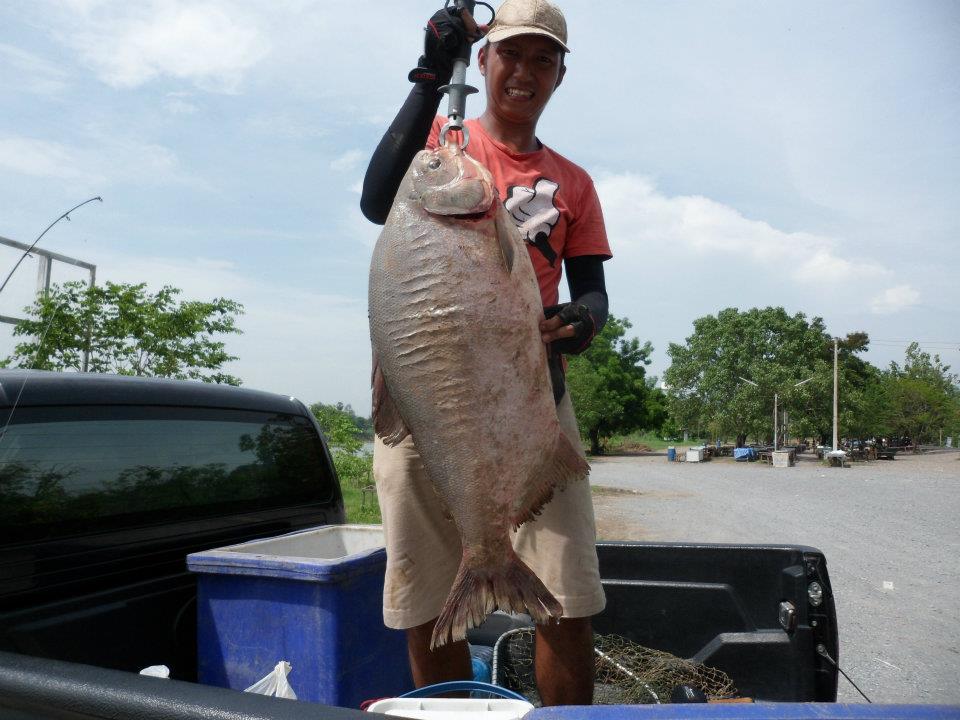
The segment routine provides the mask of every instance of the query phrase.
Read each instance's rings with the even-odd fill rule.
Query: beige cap
[[[485,37],[491,44],[515,36],[528,34],[543,35],[557,42],[565,52],[571,52],[566,44],[567,38],[567,29],[564,17],[559,8],[546,0],[505,0],[497,11],[495,18]]]

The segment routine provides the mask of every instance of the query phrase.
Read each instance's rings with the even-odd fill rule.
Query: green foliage
[[[633,326],[626,318],[619,319],[611,315],[603,329],[584,353],[569,358],[566,383],[573,402],[582,436],[590,440],[592,453],[597,454],[602,451],[602,441],[617,432],[627,432],[648,427],[658,427],[663,420],[664,412],[661,398],[645,381],[645,366],[653,349],[649,341],[641,346],[637,338],[626,339],[626,331]]]
[[[341,488],[345,504],[346,522],[354,524],[382,524],[382,518],[375,489],[371,486],[366,486],[359,488],[349,483],[342,483]]]
[[[332,450],[336,449],[351,453],[355,453],[361,449],[363,442],[363,431],[351,407],[342,403],[328,405],[318,402],[310,406],[310,410],[318,422]]]
[[[109,282],[102,286],[89,287],[83,282],[76,281],[54,286],[25,310],[29,317],[15,325],[14,336],[27,338],[17,344],[13,355],[4,361],[3,365],[48,370],[83,370],[84,351],[89,351],[88,371],[129,375],[167,377],[239,385],[240,379],[220,371],[224,364],[237,358],[226,352],[224,343],[213,339],[217,335],[241,333],[234,323],[243,306],[229,299],[217,298],[209,302],[179,300],[180,290],[167,285],[155,294],[147,292],[145,284],[117,284]]]
[[[941,431],[953,434],[960,426],[960,391],[957,387],[957,375],[950,372],[950,367],[943,365],[939,357],[922,351],[917,343],[912,343],[905,352],[905,361],[902,367],[892,362],[888,372],[886,392],[889,404],[889,424],[893,434],[911,437],[915,444],[937,442]]]
[[[677,442],[672,439],[664,439],[657,431],[643,430],[624,434],[615,434],[608,439],[605,445],[606,451],[626,453],[645,450],[654,451],[662,451],[671,446],[676,446]]]
[[[772,439],[774,393],[778,396],[778,410],[788,410],[792,434],[802,435],[829,434],[832,424],[832,377],[833,345],[820,317],[808,319],[802,312],[789,316],[782,307],[744,310],[729,308],[694,321],[694,332],[683,345],[671,344],[668,349],[672,364],[663,377],[669,388],[668,403],[672,421],[679,427],[712,437],[734,437],[741,443],[748,437]],[[852,333],[841,344],[840,363],[847,388],[865,386],[869,365],[854,355],[866,349],[868,341],[866,333]]]
[[[894,413],[891,402],[891,383],[887,376],[869,365],[871,371],[864,384],[858,387],[850,382],[848,378],[840,379],[844,390],[840,416],[840,435],[850,438],[867,439],[874,437],[884,437],[896,434],[894,427]]]
[[[347,522],[354,523],[368,523],[377,524],[382,523],[376,491],[372,475],[372,454],[368,452],[357,454],[348,453],[342,450],[336,450],[332,455],[340,482],[346,508]]]
[[[310,406],[310,410],[319,423],[328,443],[343,493],[348,523],[381,523],[381,518],[372,476],[372,454],[367,451],[361,452],[366,430],[370,430],[370,420],[356,416],[351,407],[342,403],[328,405],[318,402]]]
[[[827,334],[820,318],[807,319],[801,312],[791,317],[781,308],[752,309],[744,312],[730,307],[713,316],[699,317],[685,345],[671,344],[668,351],[673,363],[664,376],[669,389],[670,425],[715,437],[735,437],[742,443],[748,436],[771,440],[773,394],[778,393],[779,409],[789,411],[791,435],[829,440],[832,433],[833,378],[833,340]],[[867,333],[855,332],[838,341],[839,407],[839,436],[854,439],[906,436],[918,443],[938,442],[941,435],[960,433],[960,390],[957,376],[935,356],[923,352],[916,342],[907,348],[903,365],[892,363],[889,370],[883,372],[857,356],[869,346]],[[744,381],[743,377],[757,383],[758,388]],[[794,384],[813,377],[799,388]]]

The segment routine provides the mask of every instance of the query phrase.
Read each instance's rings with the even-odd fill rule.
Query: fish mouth
[[[480,221],[490,216],[490,209],[477,212],[467,212],[463,213],[453,212],[441,212],[426,210],[429,214],[438,216],[455,218],[459,221]]]

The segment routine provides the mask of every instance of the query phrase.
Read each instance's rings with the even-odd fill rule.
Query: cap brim
[[[492,43],[522,35],[538,35],[546,37],[552,40],[560,46],[565,53],[571,53],[570,49],[555,35],[541,28],[533,26],[514,26],[500,29],[496,28],[491,30],[486,34],[485,39]]]

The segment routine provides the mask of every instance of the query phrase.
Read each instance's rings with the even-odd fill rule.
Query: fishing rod
[[[79,208],[95,200],[102,203],[102,199],[99,195],[82,202],[63,213],[52,222],[46,228],[23,253],[0,286],[0,294],[4,289],[22,262],[37,245],[46,233],[62,220],[70,221],[69,214]],[[24,377],[16,397],[5,422],[0,432],[0,443],[4,440],[8,429],[19,404],[22,395],[27,383],[27,377]],[[47,335],[61,307],[56,306],[41,335],[33,361],[31,365],[35,365],[38,359]]]
[[[102,203],[102,199],[99,195],[84,201],[63,213],[52,222],[46,228],[23,253],[0,286],[0,293],[2,293],[15,272],[23,261],[36,246],[45,234],[58,223],[62,220],[70,221],[69,214],[83,206],[95,200]]]

